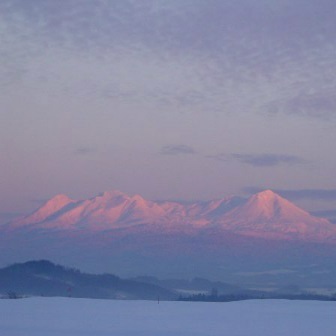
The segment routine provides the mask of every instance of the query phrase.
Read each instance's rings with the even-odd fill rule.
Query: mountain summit
[[[63,194],[59,194],[48,200],[39,208],[30,215],[24,216],[18,219],[11,224],[16,227],[25,226],[34,223],[39,223],[44,221],[48,219],[48,218],[56,213],[70,204],[75,203],[75,201],[71,199],[67,196]]]
[[[242,216],[251,221],[259,222],[283,220],[292,222],[310,220],[312,216],[307,212],[301,209],[292,203],[270,190],[266,190],[251,196],[243,206],[243,207],[236,209],[235,214],[236,215]]]
[[[335,239],[336,235],[336,227],[326,219],[314,217],[307,212],[270,190],[266,190],[253,195],[243,204],[235,208],[224,216],[221,221],[221,227],[236,233],[267,238],[286,239],[299,239],[315,241],[329,240],[330,238]]]

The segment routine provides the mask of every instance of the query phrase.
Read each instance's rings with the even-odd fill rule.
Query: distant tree
[[[18,297],[17,293],[13,291],[9,291],[7,294],[9,299],[18,299]]]
[[[216,298],[218,297],[218,292],[217,288],[212,288],[210,295],[211,297]]]

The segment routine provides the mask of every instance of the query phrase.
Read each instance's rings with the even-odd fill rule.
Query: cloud
[[[335,117],[336,105],[336,93],[329,94],[323,93],[316,93],[314,94],[302,94],[286,100],[287,99],[272,102],[266,106],[266,110],[271,113],[284,113],[289,115],[293,115],[306,116],[328,120]]]
[[[94,148],[90,147],[80,147],[76,149],[75,148],[74,154],[77,155],[83,156],[92,154],[98,151]]]
[[[293,200],[316,200],[331,201],[336,200],[336,189],[272,189],[277,193],[286,198]],[[269,188],[262,188],[254,186],[244,187],[243,191],[250,194],[256,193],[263,190],[267,189]]]
[[[167,145],[162,147],[160,151],[160,154],[163,155],[187,155],[196,154],[196,153],[195,149],[189,146],[180,144],[181,145]]]
[[[282,164],[286,164],[290,165],[307,163],[306,161],[298,156],[281,154],[274,154],[270,153],[260,154],[246,154],[236,153],[226,154],[220,153],[220,154],[209,156],[207,157],[221,161],[230,161],[235,160],[240,162],[246,164],[257,167],[264,167],[277,166]]]
[[[213,159],[219,161],[226,162],[230,160],[230,155],[223,153],[219,153],[217,154],[211,155],[207,155],[204,157],[211,159]]]
[[[298,111],[304,115],[328,117],[335,103],[332,96],[336,86],[335,74],[336,69],[334,40],[336,23],[333,16],[335,4],[328,0],[325,4],[311,2],[308,7],[295,2],[291,5],[279,2],[253,2],[247,11],[243,1],[232,2],[222,1],[159,1],[145,0],[140,2],[135,0],[115,1],[64,1],[55,5],[55,1],[48,0],[32,5],[24,1],[2,0],[0,4],[0,45],[4,47],[0,55],[0,87],[13,86],[16,92],[28,87],[37,92],[52,95],[59,95],[91,100],[105,98],[121,104],[135,103],[144,109],[150,106],[179,110],[234,112],[239,113],[257,113],[264,108],[269,111]],[[313,108],[315,104],[322,108],[316,112]]]
[[[291,165],[296,164],[302,164],[306,162],[302,158],[292,155],[270,154],[244,154],[232,153],[231,157],[243,163],[250,165],[259,167],[270,166],[276,166],[282,164],[287,164]]]

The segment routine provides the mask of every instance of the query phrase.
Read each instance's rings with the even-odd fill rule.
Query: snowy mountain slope
[[[11,226],[15,227],[19,227],[31,224],[32,223],[38,223],[42,222],[46,220],[63,209],[66,209],[69,205],[73,205],[77,202],[73,200],[68,197],[68,196],[60,194],[55,196],[46,202],[39,208],[31,214],[27,215],[28,216],[23,216],[11,222]]]
[[[336,226],[332,224],[326,219],[314,217],[307,212],[285,199],[270,190],[267,190],[251,196],[243,205],[237,206],[220,219],[221,227],[234,232],[249,235],[270,238],[288,238],[310,240],[327,240],[335,238],[336,230]]]
[[[11,227],[29,226],[37,228],[55,228],[62,229],[85,228],[94,230],[110,228],[141,223],[151,223],[164,215],[164,210],[154,202],[144,200],[141,196],[137,195],[131,197],[118,191],[105,192],[91,199],[78,201],[71,200],[65,196],[57,196],[51,199],[30,215],[21,218],[11,223]]]

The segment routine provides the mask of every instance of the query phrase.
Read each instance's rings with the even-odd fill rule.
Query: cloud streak
[[[322,93],[310,94],[302,94],[286,100],[280,101],[275,101],[267,105],[266,108],[270,113],[282,113],[290,115],[298,115],[303,117],[307,116],[326,120],[330,120],[336,117],[336,93],[329,94],[321,92]]]
[[[90,147],[80,147],[76,149],[75,149],[73,153],[76,155],[83,156],[85,156],[96,153],[98,151],[94,148]]]
[[[336,200],[336,189],[272,189],[277,193],[286,198],[293,200],[316,200],[331,201]],[[252,194],[266,189],[268,188],[263,188],[253,186],[249,187],[242,188],[244,192]]]
[[[162,147],[159,153],[161,155],[173,155],[171,156],[180,155],[192,155],[197,153],[195,149],[194,148],[187,145],[180,144],[178,145],[167,145]]]
[[[298,156],[282,154],[274,154],[270,153],[258,154],[250,154],[232,153],[230,154],[220,154],[209,156],[207,157],[220,161],[233,161],[231,160],[237,161],[241,163],[256,167],[272,167],[285,164],[288,165],[304,164],[306,161]]]
[[[336,49],[329,41],[335,39],[336,24],[332,15],[335,5],[328,1],[322,5],[310,0],[309,6],[283,4],[274,2],[270,4],[254,3],[247,12],[244,2],[238,1],[233,5],[222,1],[207,2],[186,0],[181,3],[145,0],[141,2],[128,0],[122,1],[103,1],[63,2],[56,6],[54,1],[47,0],[38,5],[27,5],[26,1],[4,1],[0,5],[0,45],[4,46],[0,58],[0,84],[5,86],[23,81],[27,86],[36,85],[43,76],[49,94],[58,90],[85,97],[93,95],[110,99],[152,104],[162,106],[167,104],[182,108],[198,106],[205,110],[237,112],[266,110],[271,111],[275,110],[288,115],[295,113],[306,116],[329,117],[336,104],[332,94],[336,87],[336,80],[332,74],[336,71]]]

